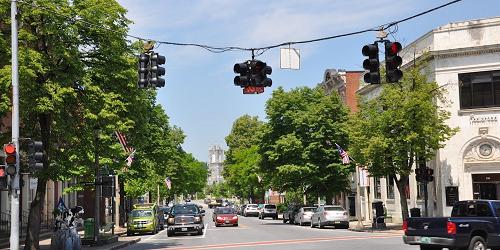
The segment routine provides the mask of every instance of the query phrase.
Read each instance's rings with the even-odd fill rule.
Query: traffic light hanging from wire
[[[380,70],[379,55],[379,51],[377,43],[375,42],[374,44],[370,44],[366,45],[362,48],[362,53],[363,55],[369,57],[363,61],[363,67],[364,69],[370,71],[364,74],[364,81],[367,83],[376,84],[380,84]]]
[[[166,60],[165,56],[160,55],[160,54],[153,51],[148,51],[139,55],[138,70],[138,87],[141,88],[159,88],[165,86],[165,79],[162,78],[166,72],[164,67],[161,67],[161,65],[165,64]]]
[[[402,65],[402,58],[397,54],[402,50],[402,46],[399,42],[395,42],[385,41],[385,55],[386,77],[386,82],[389,83],[394,83],[399,81],[403,76],[403,75],[402,71],[397,68]]]
[[[272,74],[272,68],[265,63],[259,60],[249,60],[242,63],[238,63],[234,65],[233,70],[237,75],[234,79],[234,84],[243,88],[243,94],[259,94],[264,92],[264,87],[272,87],[272,80],[266,76]]]

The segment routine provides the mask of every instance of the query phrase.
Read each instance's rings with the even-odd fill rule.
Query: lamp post
[[[99,174],[99,138],[100,128],[96,125],[94,128],[94,143],[95,169],[94,168],[95,174],[95,193],[94,216],[94,243],[97,245],[99,241],[99,236],[100,214],[100,197]]]

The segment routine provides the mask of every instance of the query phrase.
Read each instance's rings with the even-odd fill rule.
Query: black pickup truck
[[[167,221],[167,236],[173,236],[177,233],[195,233],[199,235],[203,234],[204,225],[204,221],[205,211],[201,209],[195,204],[178,204],[173,206],[169,213]]]
[[[405,234],[403,237],[404,243],[412,245],[420,245],[420,250],[440,250],[444,248],[460,250],[484,250],[489,249],[496,250],[500,250],[500,201],[486,200],[471,200],[469,201],[459,201],[453,207],[451,217],[439,217],[435,218],[417,217],[410,218],[403,223],[403,229]]]

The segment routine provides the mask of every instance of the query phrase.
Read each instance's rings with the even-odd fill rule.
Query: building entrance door
[[[473,199],[499,200],[500,198],[498,195],[498,190],[500,190],[500,174],[478,174],[473,176]]]

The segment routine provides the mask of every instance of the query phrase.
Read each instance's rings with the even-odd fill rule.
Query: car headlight
[[[233,216],[232,220],[233,219],[238,219],[238,217],[237,216]]]
[[[167,221],[168,224],[174,224],[174,218],[168,218]]]
[[[216,219],[218,220],[222,220],[223,218],[219,216],[218,215]]]
[[[201,217],[196,216],[195,218],[194,216],[194,221],[196,222],[200,222],[201,221]]]

